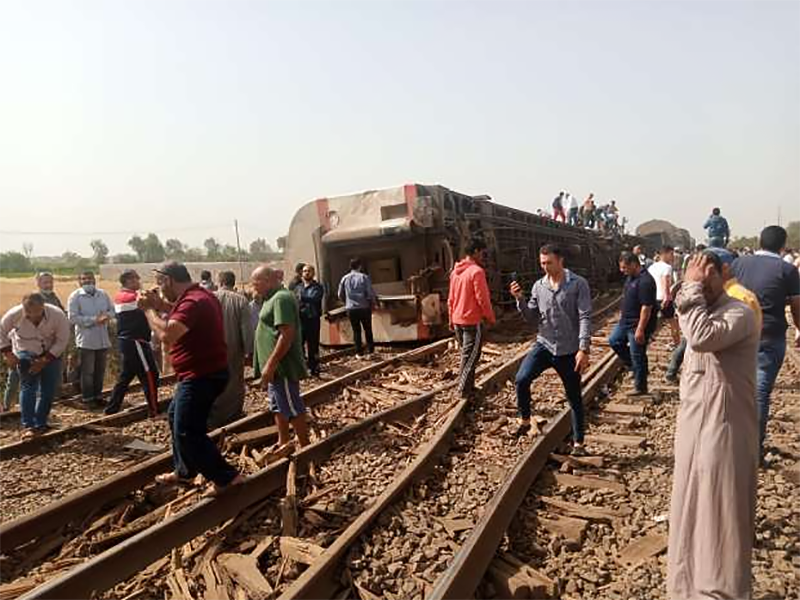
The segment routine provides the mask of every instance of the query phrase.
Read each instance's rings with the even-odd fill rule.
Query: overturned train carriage
[[[488,280],[495,307],[510,307],[512,303],[506,289],[514,272],[525,287],[542,274],[538,264],[538,247],[553,241],[565,249],[567,266],[588,279],[594,290],[604,290],[619,279],[616,258],[625,241],[601,237],[595,232],[569,226],[519,210],[498,205],[485,196],[467,196],[437,185],[408,184],[404,186],[330,198],[321,198],[304,205],[293,218],[286,241],[285,253],[287,273],[299,262],[314,264],[326,291],[321,337],[324,344],[335,345],[352,343],[352,330],[337,292],[339,281],[349,270],[349,260],[360,257],[379,297],[379,305],[373,314],[373,328],[376,342],[394,342],[433,339],[446,333],[448,328],[447,303],[449,273],[472,237],[483,237],[489,248]]]

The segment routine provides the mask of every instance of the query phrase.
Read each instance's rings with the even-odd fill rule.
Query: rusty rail
[[[155,475],[170,467],[172,462],[172,452],[165,452],[142,463],[136,467],[69,495],[41,509],[0,525],[0,539],[4,551],[9,551],[81,518],[112,501],[117,500],[151,482]],[[305,392],[302,396],[308,408],[323,403],[344,386],[397,363],[420,358],[446,350],[448,340],[441,340],[436,342],[405,352],[357,370]],[[264,411],[245,417],[211,433],[212,439],[216,439],[225,432],[229,434],[248,431],[269,425],[272,421],[271,413]]]

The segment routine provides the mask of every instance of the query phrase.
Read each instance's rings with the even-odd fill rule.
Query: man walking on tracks
[[[164,301],[154,289],[139,297],[140,307],[145,309],[148,321],[155,335],[171,349],[172,364],[178,380],[168,412],[172,435],[174,471],[156,476],[158,483],[171,484],[190,483],[198,473],[213,483],[208,495],[215,495],[232,485],[243,483],[244,479],[223,457],[216,445],[207,435],[207,422],[212,405],[226,387],[229,378],[221,303],[213,293],[193,282],[185,265],[170,261],[154,271]],[[169,311],[166,320],[158,316],[157,310]]]
[[[657,323],[656,312],[656,284],[653,278],[643,267],[635,254],[627,251],[621,253],[619,261],[620,270],[627,276],[624,286],[620,321],[609,338],[609,344],[625,365],[634,373],[634,389],[630,396],[639,396],[648,394],[648,368],[647,345]]]
[[[459,380],[459,391],[463,398],[474,394],[474,379],[476,367],[480,358],[484,324],[493,325],[496,319],[491,304],[490,294],[484,269],[487,256],[487,247],[482,239],[473,239],[467,247],[465,258],[456,263],[451,274],[449,287],[448,306],[450,323],[461,351],[461,362]]]
[[[681,328],[688,341],[685,370],[682,377],[674,447],[674,475],[670,514],[667,586],[668,597],[675,600],[703,598],[751,598],[751,556],[754,537],[758,454],[758,420],[755,402],[756,374],[756,355],[759,342],[759,330],[755,315],[749,307],[723,292],[722,262],[716,254],[706,252],[691,259],[676,304]]]
[[[251,360],[253,352],[253,333],[250,308],[247,298],[235,290],[236,278],[232,271],[224,271],[218,274],[219,289],[215,293],[222,307],[224,329],[230,378],[225,389],[212,406],[208,424],[210,430],[228,424],[243,414],[245,390],[244,368]]]
[[[548,244],[540,248],[540,264],[546,275],[533,284],[530,298],[526,303],[524,294],[518,282],[511,282],[510,291],[517,301],[517,307],[527,322],[538,326],[537,338],[531,350],[522,363],[516,375],[517,404],[521,420],[517,433],[521,435],[530,431],[531,405],[531,383],[547,369],[553,368],[562,380],[571,410],[574,451],[579,454],[583,452],[584,429],[584,414],[581,386],[581,375],[588,368],[591,336],[591,295],[588,281],[565,268],[561,249],[555,245]]]
[[[69,321],[61,309],[47,304],[41,293],[32,293],[24,296],[21,303],[7,311],[0,321],[0,350],[9,369],[17,370],[21,384],[20,405],[22,425],[24,429],[23,439],[32,437],[37,433],[47,429],[47,422],[58,380],[61,376],[61,358],[69,340]]]
[[[341,279],[338,290],[338,297],[345,302],[345,306],[352,328],[356,354],[361,357],[363,353],[361,331],[363,327],[366,340],[367,354],[372,354],[374,350],[374,345],[372,327],[372,309],[378,299],[373,289],[370,277],[362,271],[362,264],[360,258],[355,258],[350,261],[350,271]]]
[[[787,233],[784,228],[775,225],[764,228],[760,235],[760,249],[755,255],[739,257],[733,264],[733,273],[742,285],[754,292],[758,298],[763,311],[763,322],[758,357],[757,386],[756,390],[759,421],[761,455],[764,455],[764,441],[766,436],[771,393],[785,357],[787,324],[785,316],[786,304],[790,306],[793,321],[796,329],[795,344],[800,347],[800,274],[794,266],[781,260],[781,252],[786,246]]]
[[[93,271],[84,271],[79,278],[80,288],[71,294],[68,301],[68,318],[75,327],[76,344],[80,354],[81,391],[84,403],[88,406],[102,406],[102,394],[108,350],[111,344],[108,332],[108,324],[115,314],[114,306],[107,293],[96,287],[95,277]]]
[[[138,305],[138,291],[141,287],[140,275],[134,270],[126,268],[120,276],[121,289],[115,294],[114,303],[117,320],[117,333],[121,362],[121,369],[104,414],[114,414],[119,412],[125,395],[133,378],[137,377],[142,385],[151,419],[155,417],[158,411],[158,394],[159,374],[151,346],[151,329],[144,312]]]
[[[281,446],[290,442],[290,424],[294,429],[301,447],[309,443],[306,409],[302,399],[299,381],[307,376],[302,353],[299,308],[293,293],[281,287],[281,278],[275,270],[263,265],[252,272],[251,283],[264,301],[260,314],[255,336],[254,370],[260,377],[261,386],[268,391],[270,409],[278,426],[279,442]]]

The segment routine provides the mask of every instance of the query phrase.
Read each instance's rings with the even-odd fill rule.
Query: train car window
[[[389,257],[391,258],[374,259],[370,259],[368,263],[367,269],[373,284],[390,283],[396,282],[401,280],[400,261],[400,257]]]
[[[408,206],[404,203],[402,204],[398,204],[381,206],[381,217],[382,221],[386,221],[394,219],[403,218],[408,215]]]

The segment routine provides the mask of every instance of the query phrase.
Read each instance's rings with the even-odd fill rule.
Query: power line
[[[213,225],[187,227],[180,227],[156,230],[145,229],[122,231],[29,231],[7,230],[0,230],[0,234],[5,235],[54,235],[77,236],[112,235],[137,235],[153,233],[156,234],[164,234],[172,232],[208,230],[211,229],[229,229],[230,225],[226,224],[215,224]]]

